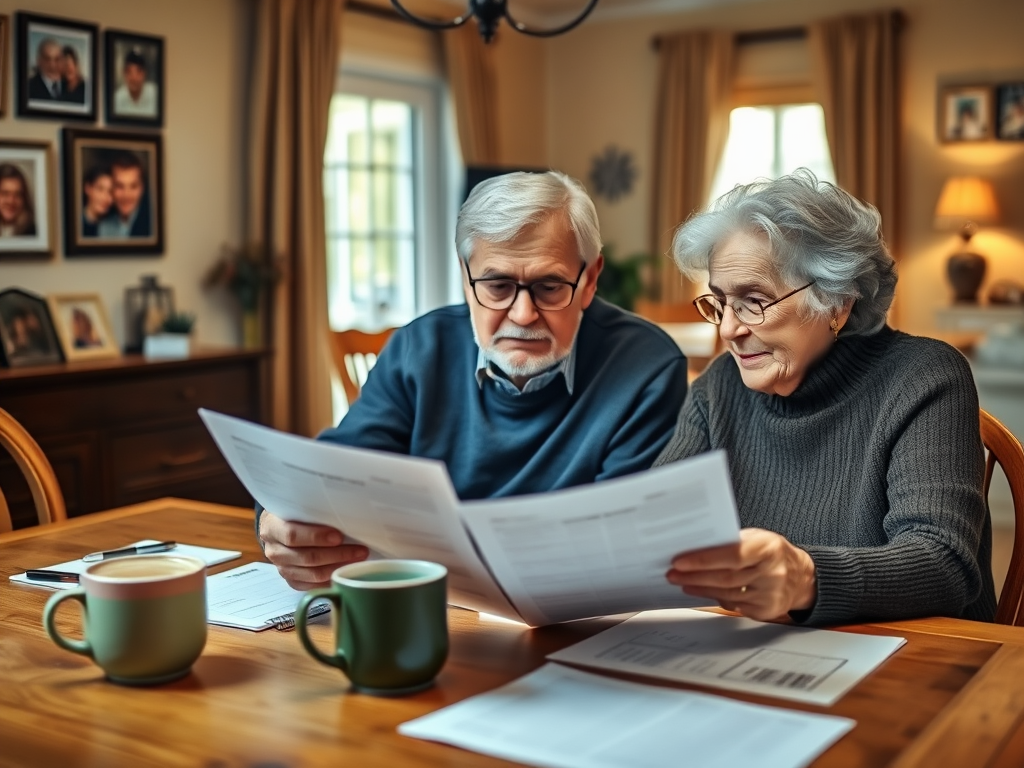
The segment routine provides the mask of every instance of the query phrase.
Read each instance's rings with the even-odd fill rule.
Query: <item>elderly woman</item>
[[[991,526],[982,492],[983,462],[977,394],[967,362],[955,349],[941,342],[897,332],[885,325],[896,282],[895,265],[882,239],[878,211],[802,169],[790,177],[738,187],[680,226],[672,245],[677,265],[691,278],[708,273],[710,293],[694,301],[704,317],[717,326],[728,353],[717,358],[694,384],[681,410],[675,434],[655,464],[662,464],[716,449],[727,451],[742,529],[740,543],[677,556],[666,578],[690,594],[711,598],[724,607],[759,620],[788,620],[817,624],[936,615],[992,621],[996,604],[991,569]]]

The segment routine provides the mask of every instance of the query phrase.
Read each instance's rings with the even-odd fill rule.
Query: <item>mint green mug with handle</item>
[[[342,669],[356,690],[376,695],[405,695],[429,688],[443,666],[448,654],[446,567],[435,563],[416,560],[375,560],[346,565],[334,571],[331,586],[305,593],[296,610],[296,630],[305,649],[319,662]],[[307,611],[315,600],[331,601],[334,611],[334,636],[332,651],[326,654],[314,645],[308,634]]]
[[[48,600],[43,613],[43,624],[49,636],[60,648],[92,658],[111,681],[128,685],[150,685],[168,682],[186,676],[204,648],[207,634],[206,611],[206,563],[196,558],[177,555],[141,555],[100,562],[88,568],[81,576],[79,588],[57,593]],[[83,640],[67,639],[56,627],[57,608],[67,599],[82,603]]]

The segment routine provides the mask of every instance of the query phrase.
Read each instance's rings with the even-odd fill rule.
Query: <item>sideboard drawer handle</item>
[[[178,391],[181,398],[187,401],[190,401],[194,399],[197,393],[196,387],[192,386],[187,386]]]
[[[191,453],[179,456],[166,456],[161,459],[161,466],[167,468],[181,467],[202,462],[208,457],[208,450],[200,450]]]

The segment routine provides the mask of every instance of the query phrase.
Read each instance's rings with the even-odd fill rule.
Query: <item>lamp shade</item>
[[[978,177],[951,177],[945,182],[935,210],[935,227],[943,229],[958,228],[968,224],[996,224],[999,219],[999,211],[993,187],[988,180]]]

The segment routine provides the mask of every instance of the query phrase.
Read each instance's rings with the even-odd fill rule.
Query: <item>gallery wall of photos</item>
[[[165,121],[165,39],[121,29],[103,29],[88,21],[17,11],[12,16],[0,15],[0,115],[8,113],[13,120],[52,121],[55,125],[54,141],[0,140],[0,262],[52,259],[59,253],[70,259],[102,255],[163,255],[165,246],[162,127]],[[19,289],[0,290],[0,365],[17,366],[118,353],[101,300],[95,295],[40,297]],[[13,72],[13,93],[5,93],[10,77]],[[56,243],[58,228],[63,231],[63,242]]]

